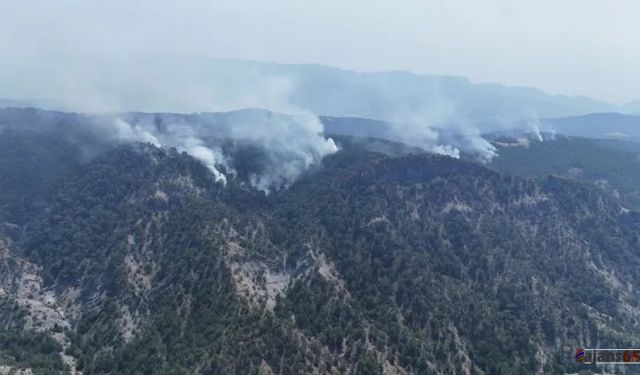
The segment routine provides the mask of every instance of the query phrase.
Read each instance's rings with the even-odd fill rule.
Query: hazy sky
[[[97,75],[108,79],[99,82],[131,80],[144,83],[146,88],[165,89],[178,85],[192,58],[206,57],[252,59],[281,62],[303,62],[318,63],[364,71],[406,69],[419,73],[463,75],[477,82],[496,82],[537,87],[552,93],[586,95],[618,103],[640,99],[640,21],[640,0],[539,0],[533,1],[421,0],[290,0],[168,1],[164,0],[128,1],[52,0],[0,0],[0,97],[52,97],[64,91],[90,95],[82,81]],[[172,79],[145,76],[145,70],[159,64]]]

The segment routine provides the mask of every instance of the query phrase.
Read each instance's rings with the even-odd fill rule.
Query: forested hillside
[[[640,2],[566,1],[511,2],[505,1],[248,1],[76,0],[39,1],[0,0],[0,375],[569,375],[640,374],[640,341],[640,27]]]
[[[526,176],[538,176],[555,175],[574,180],[587,182],[596,186],[614,196],[621,199],[628,208],[640,209],[640,144],[627,141],[559,136],[552,138],[548,138],[544,140],[512,137],[498,138],[494,143],[498,149],[498,157],[494,158],[488,166],[499,171],[513,175]]]
[[[477,164],[429,154],[406,154],[412,150],[376,141],[371,145],[342,138],[343,151],[328,157],[289,188],[266,194],[253,188],[240,177],[219,183],[205,166],[185,153],[142,144],[103,147],[99,155],[76,152],[66,138],[44,137],[28,132],[4,132],[0,138],[9,146],[2,149],[0,165],[11,179],[2,180],[2,236],[0,360],[8,366],[50,374],[64,368],[85,373],[430,373],[552,373],[577,371],[571,356],[577,346],[633,347],[639,344],[637,295],[640,215],[623,207],[615,197],[597,187],[557,177],[514,177],[497,173]],[[29,145],[43,154],[23,152]],[[34,180],[34,188],[18,188]]]

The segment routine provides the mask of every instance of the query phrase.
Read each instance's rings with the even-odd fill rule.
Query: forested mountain
[[[565,135],[592,138],[602,138],[640,142],[640,118],[637,114],[633,115],[627,115],[619,113],[595,113],[587,115],[549,119],[544,120],[545,125],[549,128]]]
[[[638,296],[640,237],[640,215],[607,191],[587,183],[554,176],[517,176],[495,171],[477,163],[428,154],[390,142],[336,138],[342,149],[306,172],[291,187],[266,193],[255,189],[241,173],[223,184],[199,161],[176,149],[141,143],[111,144],[81,131],[83,119],[80,115],[44,126],[7,126],[0,134],[0,216],[0,363],[7,368],[30,368],[37,373],[56,373],[61,370],[94,373],[320,374],[433,373],[563,373],[589,369],[575,365],[573,354],[577,347],[637,347],[640,343]]]
[[[29,106],[29,103],[25,102],[26,101],[15,100],[0,98],[0,108],[16,107],[20,108]]]
[[[636,210],[640,209],[640,143],[608,139],[591,139],[575,137],[557,136],[552,137],[549,133],[539,138],[534,136],[494,138],[493,144],[497,147],[498,156],[491,161],[488,167],[510,174],[524,176],[538,176],[555,175],[570,179],[591,183],[603,190],[621,199],[625,206]]]

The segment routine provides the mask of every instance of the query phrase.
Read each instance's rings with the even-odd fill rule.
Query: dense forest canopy
[[[74,368],[87,373],[504,373],[555,373],[584,371],[571,358],[578,346],[634,347],[640,343],[637,289],[640,245],[640,216],[619,196],[589,182],[590,176],[606,169],[607,160],[584,164],[586,178],[567,178],[558,172],[574,165],[522,167],[514,176],[518,154],[585,146],[585,140],[566,138],[521,149],[504,147],[502,156],[489,166],[432,154],[384,140],[335,136],[341,149],[301,175],[291,187],[266,193],[253,187],[246,172],[223,183],[200,161],[180,150],[140,143],[108,143],[77,127],[75,114],[53,125],[7,126],[0,135],[0,216],[3,222],[0,232],[0,359],[9,366],[46,374]],[[624,144],[612,153],[612,161],[627,160],[629,151]],[[246,168],[251,168],[258,154],[241,150]],[[625,180],[609,180],[624,193]]]

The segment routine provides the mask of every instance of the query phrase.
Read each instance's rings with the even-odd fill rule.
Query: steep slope
[[[73,346],[69,352],[79,359],[78,366],[87,373],[158,371],[189,373],[195,371],[251,373],[270,363],[285,372],[338,372],[338,362],[327,355],[321,346],[265,313],[264,309],[270,309],[290,277],[281,270],[284,251],[271,243],[263,215],[259,215],[264,194],[241,187],[216,184],[209,170],[188,156],[146,147],[136,149],[124,148],[95,160],[67,179],[53,198],[50,213],[34,224],[24,243],[25,255],[44,266],[47,281],[67,303],[66,308],[74,322]]]
[[[0,373],[11,373],[18,371],[41,373],[59,373],[63,371],[73,372],[76,366],[75,359],[64,352],[70,345],[69,323],[54,292],[45,288],[41,275],[41,268],[12,252],[12,242],[4,236],[0,236]]]
[[[632,291],[638,247],[638,216],[624,210],[613,200],[589,187],[556,178],[533,180],[498,176],[481,168],[446,159],[436,162],[417,157],[391,160],[383,159],[370,170],[356,165],[358,178],[337,182],[341,187],[352,185],[352,189],[341,189],[341,194],[315,186],[311,194],[292,205],[312,211],[328,232],[332,259],[345,279],[347,289],[376,317],[383,347],[403,348],[396,337],[398,332],[405,332],[420,344],[426,358],[412,358],[401,351],[395,353],[402,366],[428,364],[439,371],[455,368],[460,372],[472,369],[493,373],[552,372],[568,371],[571,348],[580,345],[604,346],[638,341],[634,327],[637,318],[636,297]]]
[[[141,145],[120,147],[77,167],[56,184],[40,214],[15,232],[12,253],[37,267],[42,290],[48,292],[68,323],[67,359],[85,373],[459,373],[552,373],[577,370],[570,357],[576,346],[635,346],[639,344],[637,278],[640,220],[637,213],[623,209],[615,199],[595,188],[556,177],[537,179],[503,176],[478,165],[443,157],[416,155],[393,158],[352,147],[324,160],[322,169],[308,174],[288,190],[266,196],[233,179],[224,187],[202,165],[184,153]],[[41,332],[53,338],[55,333],[51,326]],[[9,300],[19,302],[15,294]]]

